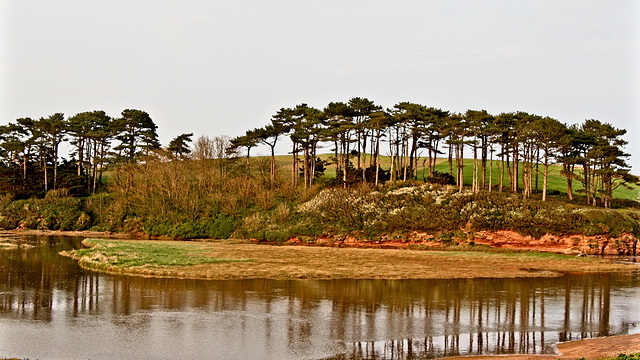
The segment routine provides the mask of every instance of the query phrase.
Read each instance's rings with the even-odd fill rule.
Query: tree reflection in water
[[[69,358],[75,357],[73,351],[86,357],[92,349],[120,349],[114,357],[172,356],[243,358],[259,356],[266,358],[388,359],[414,359],[473,354],[543,353],[555,342],[640,331],[640,315],[637,310],[640,293],[639,274],[603,274],[589,275],[569,274],[559,278],[516,279],[410,280],[273,281],[265,280],[228,281],[209,281],[111,276],[82,271],[74,262],[56,255],[59,250],[76,246],[78,239],[59,238],[29,239],[36,248],[0,251],[0,334],[9,320],[19,321],[10,328],[16,337],[26,334],[39,334],[38,324],[53,324],[57,330],[68,335],[87,334],[93,336],[90,345],[74,344],[80,349],[75,350],[58,343],[46,344]],[[29,353],[29,341],[23,341],[25,349],[0,343],[0,355],[47,357],[37,353]],[[131,338],[137,339],[137,347],[131,348]]]
[[[420,323],[427,337],[404,336],[382,341],[357,341],[350,344],[348,352],[332,359],[368,359],[373,358],[406,359],[478,354],[544,353],[548,351],[550,345],[556,342],[626,333],[639,326],[634,303],[640,302],[640,293],[637,288],[639,276],[632,274],[601,274],[588,276],[567,275],[559,279],[472,280],[424,282],[421,286],[413,284],[407,286],[426,289],[420,299],[410,297],[403,309],[408,315],[402,319]],[[400,323],[395,318],[392,323],[383,319],[376,326],[383,328],[401,327],[391,332],[408,334],[416,333],[406,329],[414,326],[408,322]],[[611,311],[612,291],[618,308]],[[396,311],[398,303],[391,303],[390,312]],[[392,299],[404,298],[396,295]]]

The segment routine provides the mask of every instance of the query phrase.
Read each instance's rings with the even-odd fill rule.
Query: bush
[[[236,221],[234,217],[228,216],[220,215],[212,222],[210,222],[206,228],[206,233],[208,238],[225,239],[229,238],[236,228]]]
[[[236,223],[235,219],[232,217],[221,215],[215,218],[196,222],[189,221],[185,221],[178,223],[166,222],[156,222],[147,220],[142,229],[144,233],[153,236],[165,236],[177,238],[182,238],[197,239],[204,238],[227,239],[235,231]]]
[[[428,176],[427,181],[428,182],[433,184],[446,185],[455,185],[456,181],[454,177],[451,174],[444,172],[433,171],[432,175]]]
[[[42,199],[17,200],[9,203],[0,204],[0,228],[5,229],[14,229],[18,228],[50,230],[83,230],[89,227],[92,219],[83,211],[84,207],[82,199],[69,197],[67,190],[52,190]]]

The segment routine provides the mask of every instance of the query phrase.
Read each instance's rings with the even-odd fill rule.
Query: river
[[[107,275],[81,269],[74,261],[58,255],[59,251],[79,247],[80,238],[23,236],[16,240],[22,247],[0,250],[0,356],[39,359],[424,359],[447,356],[481,354],[546,353],[555,342],[619,334],[640,333],[640,274],[634,273],[582,275],[567,274],[559,278],[447,280],[311,280],[279,281],[267,280],[217,281],[165,279]]]

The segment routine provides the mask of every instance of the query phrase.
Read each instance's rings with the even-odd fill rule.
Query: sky
[[[267,125],[278,109],[304,103],[322,109],[331,101],[347,101],[354,97],[365,97],[388,109],[405,100],[454,112],[484,109],[495,115],[504,112],[522,111],[555,118],[566,124],[582,123],[585,119],[596,119],[627,130],[629,161],[635,174],[640,174],[640,115],[640,0],[482,0],[357,1],[251,0],[221,1],[115,0],[0,0],[0,125],[24,117],[41,118],[60,111],[69,117],[82,111],[103,110],[115,118],[126,108],[146,110],[158,126],[158,133],[163,146],[180,133],[194,133],[194,139],[200,136],[241,135],[247,130]],[[253,154],[268,153],[265,148]]]

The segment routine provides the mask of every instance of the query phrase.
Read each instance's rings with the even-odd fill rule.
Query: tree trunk
[[[94,194],[96,193],[97,181],[97,164],[94,160],[93,169],[93,188],[92,193]]]
[[[379,182],[379,178],[380,158],[379,146],[380,142],[380,135],[379,132],[376,141],[376,148],[375,153],[376,151],[375,168],[376,166],[375,175],[375,183],[377,189]]]
[[[463,191],[464,181],[464,169],[463,171],[464,166],[463,159],[464,145],[462,144],[457,144],[456,152],[457,174],[457,178],[459,190],[461,192]]]
[[[513,191],[514,185],[513,186],[514,178],[512,171],[512,165],[510,159],[510,153],[508,150],[506,153],[506,166],[508,175],[509,183],[511,191]]]
[[[536,151],[536,163],[535,170],[536,168],[535,175],[535,192],[537,193],[539,190],[538,183],[539,177],[539,173],[540,153],[540,148],[537,148]]]
[[[78,152],[77,171],[77,175],[80,176],[82,175],[81,172],[83,160],[84,143],[84,139],[78,139]]]
[[[473,173],[472,188],[473,192],[477,194],[479,192],[478,169],[478,164],[477,147],[478,146],[474,145],[474,154],[473,169]]]
[[[501,159],[501,172],[500,179],[499,192],[501,192],[503,191],[504,183],[505,167],[504,156],[504,148],[502,148]]]
[[[46,158],[46,154],[43,158],[42,162],[44,167],[44,189],[46,193],[48,190],[48,182],[47,171]]]
[[[372,149],[375,149],[377,140],[375,138],[373,135],[373,131],[372,129],[371,143],[370,143],[372,151],[375,151]],[[374,166],[375,161],[377,154],[373,154],[373,156],[370,156],[369,162],[369,166]]]
[[[589,169],[587,164],[583,164],[583,171],[584,183],[586,200],[587,204],[591,204],[591,201],[590,194],[591,196],[590,187]]]
[[[357,151],[358,151],[357,158],[357,169],[361,169],[361,164],[360,160],[361,152],[361,132],[358,128],[357,133],[357,144],[358,142]]]
[[[58,157],[58,149],[59,147],[57,143],[55,143],[54,146],[54,174],[53,185],[53,189],[57,189],[57,177]]]
[[[405,147],[403,160],[404,168],[404,181],[406,181],[409,173],[409,166],[412,166],[412,158],[410,162],[409,155],[410,155],[409,144],[409,139],[408,136],[405,142]],[[413,175],[413,169],[411,169],[411,175]]]
[[[85,143],[86,149],[85,147],[86,160],[87,158],[85,169],[86,170],[85,179],[87,183],[87,190],[89,191],[91,188],[91,183],[90,179],[92,161],[91,144],[90,139],[87,139]]]
[[[246,165],[246,175],[249,176],[250,176],[250,147],[247,147]]]
[[[432,145],[430,140],[428,147],[428,159],[429,163],[428,168],[428,172],[429,176],[432,176]],[[424,177],[424,161],[423,163],[423,179]]]
[[[315,141],[314,141],[312,145],[311,154],[311,159],[310,179],[310,185],[313,185],[315,177],[316,162],[317,150],[317,145]]]
[[[103,142],[101,145],[101,157],[99,173],[98,183],[101,188],[102,186],[102,179],[104,167],[103,165],[104,163],[103,159],[105,158],[105,146]]]
[[[453,155],[453,151],[452,146],[454,145],[450,143],[449,145],[448,152],[448,159],[450,175],[453,176],[453,164],[452,159]]]
[[[544,166],[543,185],[543,191],[542,202],[546,201],[547,192],[548,176],[548,155],[546,151],[545,150],[544,162]]]
[[[390,180],[393,184],[395,181],[397,176],[393,176],[395,175],[395,167],[394,169],[395,161],[394,154],[395,153],[391,152],[391,156],[390,161],[391,161],[390,166]]]
[[[529,182],[528,181],[530,174],[528,171],[529,169],[528,165],[528,161],[530,157],[529,148],[525,143],[523,147],[523,157],[522,162],[523,162],[522,166],[523,178],[523,198],[526,199],[529,197],[529,185],[528,187]]]
[[[335,162],[336,168],[336,178],[338,175],[340,170],[341,158],[339,158],[339,144],[338,140],[335,140],[334,143],[335,148],[334,153]]]
[[[489,172],[488,192],[492,192],[492,183],[493,165],[493,148],[491,148],[490,153]]]
[[[482,172],[481,185],[482,189],[484,189],[486,184],[486,172],[487,152],[487,147],[486,140],[483,136],[482,140],[481,157],[481,174]]]
[[[410,154],[409,159],[409,163],[412,167],[411,172],[411,178],[417,177],[417,156],[418,158],[417,149],[418,136],[414,134],[412,137],[412,141]]]
[[[518,146],[516,146],[516,150],[515,148],[513,163],[514,161],[514,180],[515,180],[513,184],[514,188],[513,187],[513,192],[517,193],[518,189],[519,177],[519,161],[518,150]]]
[[[309,174],[310,165],[309,160],[309,148],[307,144],[304,149],[304,155],[303,161],[304,161],[303,165],[304,179],[304,186],[305,190],[308,189],[310,183]]]
[[[270,188],[273,189],[275,181],[275,168],[276,170],[275,163],[275,144],[269,148],[271,148],[271,152],[270,171]]]
[[[292,187],[295,189],[297,186],[297,172],[296,168],[297,158],[297,143],[295,142],[293,143],[292,154]]]
[[[27,160],[26,149],[25,152],[23,155],[23,180],[26,180],[27,170]]]
[[[366,146],[367,138],[366,134],[363,134],[362,154],[362,176],[363,182],[367,183],[366,182]]]
[[[343,181],[343,188],[346,188],[347,184],[347,176],[349,157],[349,146],[347,141],[345,140],[343,143],[343,154],[342,158],[343,164],[342,163]]]

